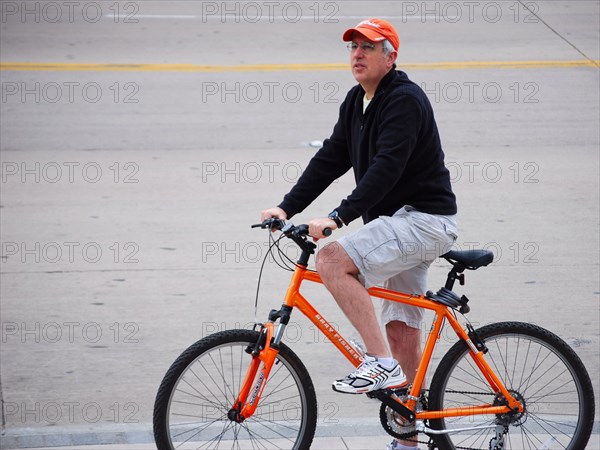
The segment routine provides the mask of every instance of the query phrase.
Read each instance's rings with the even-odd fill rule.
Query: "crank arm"
[[[380,401],[388,407],[410,422],[415,421],[416,416],[414,411],[411,410],[405,406],[400,401],[395,393],[389,391],[381,390],[372,391],[367,393],[367,397],[376,399]]]
[[[450,434],[459,432],[468,431],[496,428],[496,425],[482,426],[461,428],[440,430],[432,429],[426,426],[423,422],[418,420],[416,423],[416,432],[422,433],[436,435]]]

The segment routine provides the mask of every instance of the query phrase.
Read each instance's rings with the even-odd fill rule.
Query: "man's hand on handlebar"
[[[274,217],[282,220],[286,220],[287,218],[287,213],[282,209],[278,207],[272,207],[274,208],[269,208],[262,211],[261,212],[260,218],[261,222],[265,222],[264,221]]]
[[[314,239],[312,240],[317,241],[330,235],[332,230],[338,229],[336,222],[329,218],[317,218],[319,219],[314,219],[309,222],[309,235]]]
[[[318,218],[309,222],[308,227],[308,234],[316,241],[331,235],[332,230],[334,230],[338,228],[334,220],[327,218]],[[266,221],[275,218],[284,221],[287,219],[287,213],[282,209],[278,207],[272,207],[274,208],[269,208],[262,211],[260,217],[264,227]],[[278,227],[270,227],[272,231],[276,231]]]

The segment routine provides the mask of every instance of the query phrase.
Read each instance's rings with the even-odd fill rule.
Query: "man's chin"
[[[365,80],[367,77],[365,72],[364,69],[357,69],[353,68],[352,71],[354,77],[356,81],[360,83],[360,82]]]

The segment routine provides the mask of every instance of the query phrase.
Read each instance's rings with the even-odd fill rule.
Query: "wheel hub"
[[[525,400],[522,394],[515,390],[509,390],[510,394],[523,405],[523,411],[513,411],[506,413],[496,415],[497,423],[506,426],[512,425],[513,426],[520,426],[526,422],[527,418],[527,409]],[[506,405],[507,401],[501,393],[496,395],[493,405],[498,406]]]
[[[240,412],[237,408],[233,408],[228,411],[228,412],[227,416],[230,421],[238,423],[242,423],[245,419],[241,416]]]

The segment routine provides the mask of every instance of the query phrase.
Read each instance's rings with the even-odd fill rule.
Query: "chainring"
[[[392,436],[399,439],[404,439],[416,436],[418,434],[416,431],[416,421],[410,422],[392,409],[382,403],[380,409],[380,421],[385,431]]]

